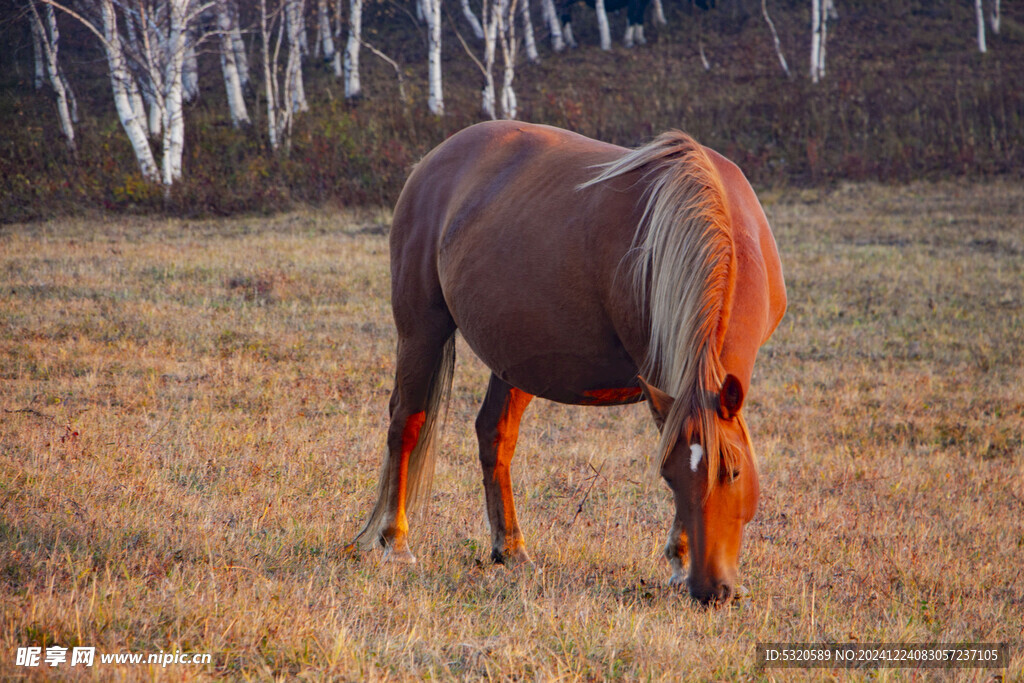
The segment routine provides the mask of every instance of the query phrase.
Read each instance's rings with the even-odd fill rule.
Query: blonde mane
[[[650,337],[648,354],[640,371],[647,381],[676,399],[663,425],[659,449],[660,457],[652,463],[659,471],[680,436],[703,445],[708,463],[708,493],[718,477],[720,465],[732,469],[740,460],[739,446],[724,437],[717,423],[718,394],[726,375],[720,359],[726,312],[730,309],[735,269],[734,244],[730,228],[731,222],[721,177],[705,149],[686,133],[671,131],[603,166],[599,174],[580,188],[600,183],[636,171],[645,187],[646,206],[629,255],[633,262],[634,287],[647,320]],[[749,442],[743,417],[739,415],[741,432]]]

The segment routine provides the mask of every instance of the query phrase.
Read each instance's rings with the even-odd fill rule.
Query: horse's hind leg
[[[499,563],[532,563],[525,547],[525,543],[516,517],[510,474],[510,466],[516,445],[521,417],[533,396],[510,385],[492,374],[484,401],[476,421],[476,430],[478,436],[488,518],[492,537],[492,559]]]
[[[387,549],[389,560],[414,564],[415,559],[407,544],[408,526],[407,509],[416,503],[415,498],[428,488],[433,469],[434,437],[450,386],[454,359],[454,323],[448,315],[434,321],[424,318],[415,333],[404,334],[400,324],[395,384],[390,403],[390,423],[387,440],[387,452],[381,472],[378,498],[370,517],[354,543],[367,547],[378,542]]]

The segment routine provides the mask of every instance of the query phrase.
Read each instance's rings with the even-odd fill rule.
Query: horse
[[[396,204],[390,236],[391,296],[397,335],[397,357],[385,453],[375,507],[350,548],[358,550],[381,544],[389,561],[412,563],[407,512],[426,496],[434,467],[438,426],[452,386],[456,329],[492,373],[475,423],[494,563],[532,564],[515,511],[510,472],[521,418],[534,396],[583,407],[647,402],[661,436],[653,463],[672,491],[676,511],[664,553],[672,569],[670,585],[685,586],[699,603],[725,602],[733,596],[743,529],[754,515],[759,495],[757,465],[742,408],[758,351],[779,324],[786,307],[785,285],[775,240],[757,196],[737,166],[684,133],[672,130],[633,151],[554,127],[496,120],[465,128],[428,153],[413,169]]]
[[[625,47],[632,48],[635,44],[646,45],[646,39],[644,33],[644,16],[650,0],[605,0],[604,7],[606,12],[614,12],[625,8],[627,12],[627,26],[624,38]],[[572,28],[572,7],[580,0],[562,0],[558,7],[564,41],[571,47],[577,47]],[[596,9],[596,0],[584,0],[591,9]]]

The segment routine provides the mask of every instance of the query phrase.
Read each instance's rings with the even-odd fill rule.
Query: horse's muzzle
[[[687,582],[691,597],[703,606],[720,606],[729,603],[735,595],[735,591],[732,583],[725,581],[716,581],[706,586],[695,586],[689,579]]]

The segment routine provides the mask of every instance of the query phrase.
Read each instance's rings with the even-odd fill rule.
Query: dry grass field
[[[392,380],[394,335],[389,306],[386,212],[298,212],[276,217],[202,221],[92,218],[0,227],[0,678],[207,679],[791,680],[1024,679],[1024,186],[995,182],[887,187],[864,185],[763,197],[785,265],[791,310],[760,358],[746,410],[759,456],[763,499],[746,537],[740,568],[751,599],[728,608],[704,610],[667,586],[669,571],[661,553],[671,516],[669,490],[644,474],[656,434],[645,407],[574,408],[537,401],[527,411],[514,470],[520,515],[538,571],[510,571],[491,564],[472,422],[485,387],[486,371],[461,342],[455,385],[430,509],[413,525],[414,568],[392,567],[373,554],[351,557],[343,551],[373,502]],[[756,641],[1011,642],[1008,669],[943,671],[756,669]],[[211,665],[118,665],[17,667],[17,647],[95,646],[97,653],[212,653]]]

